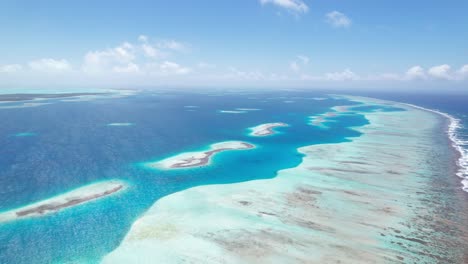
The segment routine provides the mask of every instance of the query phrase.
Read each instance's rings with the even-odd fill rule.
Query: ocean
[[[84,204],[39,217],[21,219],[0,224],[0,263],[55,263],[74,262],[97,263],[120,244],[134,222],[160,198],[196,186],[233,183],[273,178],[279,170],[296,167],[304,156],[297,151],[299,147],[319,144],[349,142],[362,134],[352,128],[369,124],[362,114],[341,115],[326,123],[328,129],[310,125],[310,117],[325,113],[335,106],[357,104],[343,98],[332,98],[322,92],[294,91],[228,93],[206,92],[201,93],[145,91],[134,95],[116,98],[98,98],[68,102],[62,98],[41,100],[42,106],[26,107],[21,103],[13,102],[4,103],[5,108],[0,108],[0,147],[0,212],[6,211],[49,198],[91,183],[112,179],[122,180],[129,186],[122,192]],[[461,178],[468,177],[466,151],[468,140],[468,131],[465,127],[468,122],[468,97],[444,96],[374,95],[378,98],[399,101],[441,111],[454,117],[451,127],[452,140],[461,153],[458,163],[463,166],[458,173]],[[161,170],[149,168],[144,163],[160,160],[184,152],[200,150],[211,144],[228,140],[238,140],[254,144],[258,147],[252,150],[227,152],[215,156],[209,166],[182,170]],[[270,122],[284,122],[291,126],[278,129],[279,134],[269,137],[249,137],[247,128]],[[359,112],[376,111],[376,107],[360,107]],[[380,108],[379,111],[405,111],[398,108]]]

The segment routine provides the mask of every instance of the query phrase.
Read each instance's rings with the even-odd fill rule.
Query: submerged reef
[[[400,104],[364,98],[351,97],[363,104],[379,104],[398,107],[405,110],[397,112],[346,110],[364,114],[369,124],[355,129],[363,134],[349,142],[306,146],[297,150],[304,155],[301,165],[280,171],[275,178],[231,184],[200,186],[169,195],[159,200],[141,217],[135,222],[120,246],[103,259],[103,263],[151,263],[155,261],[162,263],[400,263],[463,263],[467,261],[468,236],[466,225],[468,217],[464,208],[456,207],[460,204],[448,177],[444,178],[447,166],[440,167],[440,159],[444,152],[435,147],[438,128],[445,121],[432,113]],[[202,164],[201,160],[207,155],[205,150],[192,160],[176,156],[158,164],[168,168],[182,164]]]

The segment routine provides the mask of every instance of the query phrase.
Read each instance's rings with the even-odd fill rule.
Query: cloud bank
[[[221,61],[215,64],[202,58],[194,59],[188,44],[176,40],[154,39],[145,35],[141,35],[133,41],[127,41],[110,48],[91,50],[82,55],[82,59],[73,63],[69,59],[59,58],[43,58],[21,63],[6,64],[0,65],[0,80],[3,85],[46,85],[57,84],[68,85],[85,83],[91,85],[121,85],[127,87],[131,85],[160,85],[164,84],[199,85],[213,84],[222,85],[234,85],[241,84],[256,86],[267,85],[292,85],[297,84],[312,85],[316,83],[346,83],[379,82],[383,83],[394,82],[406,83],[417,82],[426,84],[431,83],[450,82],[454,83],[468,81],[468,65],[454,66],[447,64],[424,66],[416,64],[406,70],[400,71],[377,73],[359,73],[348,67],[342,70],[320,71],[321,67],[320,62],[315,60],[304,54],[295,55],[288,63],[283,63],[283,67],[272,71],[270,67],[266,68],[250,66],[250,62],[244,66],[225,64]]]
[[[344,14],[340,12],[336,11],[331,11],[333,12],[330,12],[325,15],[326,19],[327,22],[334,27],[339,28],[346,28],[351,26],[352,22],[350,18],[349,18]]]
[[[260,0],[261,5],[271,4],[285,9],[292,12],[299,13],[306,13],[309,11],[309,7],[301,0]]]

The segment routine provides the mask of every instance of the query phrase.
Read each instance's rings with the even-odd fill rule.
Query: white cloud
[[[372,75],[368,77],[367,76],[367,80],[372,80],[379,81],[383,80],[384,81],[395,81],[402,80],[402,78],[399,74],[393,73],[380,73],[382,74]]]
[[[468,79],[468,65],[463,65],[457,72],[451,72],[451,66],[446,64],[442,65],[434,66],[427,70],[420,66],[414,66],[408,69],[404,74],[392,73],[384,73],[365,75],[359,75],[348,69],[342,72],[333,72],[320,75],[301,74],[301,80],[314,81],[343,81],[347,80],[358,81],[403,81],[426,80],[435,80],[439,79],[453,81],[457,80],[459,81]]]
[[[326,80],[337,81],[355,80],[359,80],[360,78],[360,77],[349,69],[347,69],[341,72],[328,73],[324,75]]]
[[[11,64],[7,65],[1,65],[0,68],[0,73],[11,73],[19,71],[23,68],[20,64]]]
[[[338,72],[332,72],[326,73],[322,75],[318,75],[302,74],[300,77],[301,80],[306,81],[351,81],[364,80],[364,78],[360,77],[360,76],[349,69],[345,69],[344,71]]]
[[[425,69],[420,66],[414,66],[407,70],[407,71],[405,75],[405,79],[411,80],[420,79],[426,79]]]
[[[157,46],[160,48],[164,49],[168,49],[176,51],[183,51],[187,50],[187,46],[184,44],[180,42],[173,40],[165,40],[157,43]]]
[[[258,71],[246,71],[240,70],[234,67],[230,67],[229,69],[229,73],[225,76],[227,79],[254,80],[261,80],[265,79],[265,75],[262,72]]]
[[[432,77],[438,79],[444,79],[448,80],[453,79],[453,77],[450,72],[451,67],[449,65],[445,64],[443,65],[441,65],[432,67],[428,70],[428,74]]]
[[[138,40],[142,43],[140,47],[145,55],[146,56],[152,58],[159,58],[167,56],[166,52],[162,51],[163,50],[167,50],[180,52],[185,51],[188,49],[186,45],[180,42],[173,40],[162,40],[155,42],[150,43],[149,38],[148,36],[144,35],[139,35]]]
[[[290,69],[296,72],[300,71],[300,67],[299,64],[295,61],[294,61],[290,63]]]
[[[152,63],[154,64],[149,64],[148,66],[150,69],[150,73],[156,74],[169,75],[182,75],[190,73],[192,71],[189,67],[184,67],[177,63],[169,61],[164,61],[165,62],[163,62],[159,64]]]
[[[155,42],[153,46],[149,44],[149,37],[145,35],[140,35],[139,37],[138,35],[138,40],[144,44],[142,46],[146,53],[146,51],[150,50],[149,54],[150,53],[155,53],[152,51],[159,49],[166,49],[176,51],[186,51],[187,49],[187,45],[183,43],[179,42],[175,40],[160,40]]]
[[[88,73],[97,73],[101,72],[106,71],[115,67],[119,67],[127,65],[135,59],[135,54],[134,47],[132,44],[125,42],[119,46],[109,49],[101,51],[91,51],[86,54],[84,59],[83,70]]]
[[[159,57],[163,57],[163,53],[159,50],[150,45],[145,43],[141,46],[145,55],[148,57],[155,58]]]
[[[333,11],[326,14],[326,21],[333,26],[339,28],[337,27],[341,27],[345,28],[351,26],[352,22],[351,19],[342,13],[337,11]]]
[[[43,59],[37,60],[29,62],[28,65],[31,69],[35,71],[46,72],[51,72],[49,73],[57,72],[68,71],[72,68],[70,64],[67,60],[63,59],[57,60],[49,58],[45,58]]]
[[[468,79],[468,64],[467,65],[463,65],[457,72],[457,75],[459,79]]]
[[[147,42],[148,41],[148,37],[145,35],[140,35],[138,38],[139,41],[143,42]]]
[[[304,13],[308,12],[309,8],[302,0],[260,0],[261,5],[269,4],[273,4],[275,5],[297,13]]]
[[[140,68],[137,64],[133,63],[128,63],[127,65],[123,66],[115,66],[113,67],[113,71],[117,73],[136,73],[140,72]]]
[[[292,71],[297,72],[299,72],[303,66],[307,65],[308,64],[310,60],[309,57],[308,57],[304,55],[298,55],[294,61],[290,62],[289,67]]]
[[[197,66],[198,68],[203,69],[212,69],[218,67],[214,64],[209,63],[205,62],[199,62]]]
[[[304,55],[298,55],[297,58],[304,64],[308,64],[310,60],[310,58]]]

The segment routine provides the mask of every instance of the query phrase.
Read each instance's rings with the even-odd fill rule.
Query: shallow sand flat
[[[338,116],[349,114],[351,111],[349,110],[353,107],[351,106],[335,106],[330,109],[333,111],[329,111],[322,114],[314,115],[309,117],[310,122],[309,124],[323,129],[327,129],[330,127],[324,123],[332,122],[336,122],[332,119]],[[336,99],[339,96],[335,96]]]
[[[217,112],[227,114],[243,114],[248,112],[244,110],[243,111],[239,110],[220,110]]]
[[[113,126],[117,127],[128,126],[132,126],[135,124],[133,123],[110,123],[106,125],[109,126]]]
[[[0,213],[0,222],[5,222],[23,218],[38,217],[48,214],[54,213],[67,208],[93,201],[123,190],[126,185],[122,182],[114,180],[110,180],[108,181],[100,182],[84,186],[54,197],[15,209]]]
[[[262,109],[256,108],[236,108],[236,110],[241,111],[259,111]]]
[[[25,103],[21,103],[12,105],[8,105],[0,106],[0,109],[11,109],[22,108],[37,107],[50,104],[52,103],[41,103],[31,102],[27,102]]]
[[[12,135],[15,137],[29,137],[36,136],[36,133],[30,132],[20,132]]]
[[[254,148],[255,146],[249,143],[238,141],[224,141],[226,142],[221,142],[210,145],[208,149],[194,152],[187,152],[176,155],[160,161],[152,162],[145,163],[145,166],[152,168],[167,169],[173,169],[184,168],[197,167],[204,166],[210,164],[211,157],[215,155],[220,152],[236,150],[242,150]]]
[[[433,165],[440,161],[440,152],[434,145],[434,130],[444,121],[434,114],[397,104],[409,111],[385,113],[381,112],[365,114],[370,124],[356,129],[365,134],[351,142],[308,146],[298,150],[305,155],[299,167],[279,171],[276,178],[225,185],[200,186],[170,195],[156,202],[141,218],[136,221],[120,246],[103,259],[103,263],[377,263],[464,263],[468,242],[465,226],[468,219],[464,210],[459,210],[456,190],[442,178],[434,178],[431,172],[438,169]],[[352,97],[363,102],[388,103],[381,101]]]
[[[263,124],[253,127],[249,128],[250,131],[252,131],[248,134],[251,136],[265,136],[272,135],[276,133],[273,129],[277,127],[285,127],[290,126],[287,124],[279,122],[278,122],[276,123],[269,123]]]

